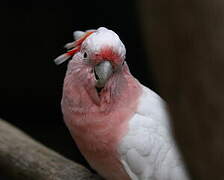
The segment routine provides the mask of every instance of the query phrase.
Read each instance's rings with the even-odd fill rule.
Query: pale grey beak
[[[113,68],[110,62],[108,61],[104,61],[96,65],[94,69],[95,77],[97,82],[96,83],[96,87],[99,88],[103,88],[108,80],[112,74],[113,72]]]

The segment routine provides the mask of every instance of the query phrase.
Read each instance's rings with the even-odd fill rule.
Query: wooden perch
[[[8,123],[0,119],[0,173],[4,172],[8,176],[16,179],[45,180],[97,180],[101,178],[96,175],[94,175],[88,170],[82,166],[75,163],[69,160],[34,140],[20,130],[14,127]]]

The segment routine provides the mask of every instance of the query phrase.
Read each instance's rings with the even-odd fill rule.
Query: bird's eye
[[[86,52],[84,52],[83,57],[86,58],[88,57],[86,56],[88,56]]]

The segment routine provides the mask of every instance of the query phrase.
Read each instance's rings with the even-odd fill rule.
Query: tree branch
[[[5,174],[16,179],[45,180],[98,180],[102,178],[89,172],[86,168],[71,161],[62,156],[57,153],[34,140],[30,137],[18,129],[14,127],[8,123],[0,119],[0,170],[5,172]]]

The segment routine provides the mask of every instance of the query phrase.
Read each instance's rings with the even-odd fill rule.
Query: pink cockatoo
[[[156,93],[139,83],[131,74],[125,60],[126,50],[124,45],[116,33],[103,27],[96,30],[90,30],[85,32],[79,31],[74,32],[75,41],[66,45],[69,51],[55,59],[55,63],[59,64],[71,57],[73,58],[69,63],[64,83],[62,103],[61,104],[65,122],[79,149],[93,169],[95,169],[104,179],[113,180],[185,180],[189,179],[171,133],[166,104]]]

